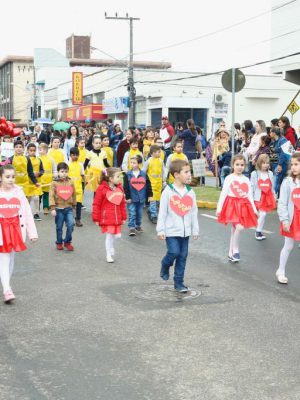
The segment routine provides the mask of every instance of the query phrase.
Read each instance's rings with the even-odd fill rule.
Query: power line
[[[258,18],[271,12],[276,11],[288,5],[297,1],[298,0],[291,0],[279,5],[274,7],[270,10],[261,13],[254,16],[225,27],[202,35],[194,38],[179,42],[169,45],[154,49],[146,51],[135,53],[133,54],[136,55],[147,54],[167,49],[172,48],[196,41],[203,39],[231,29],[244,24]]]
[[[222,71],[218,71],[209,73],[203,73],[186,77],[184,77],[169,79],[157,81],[138,81],[135,83],[159,83],[168,82],[179,81],[189,79],[191,79],[213,75],[221,74],[222,73],[226,71],[224,70],[220,70]],[[276,61],[282,60],[291,57],[296,56],[300,54],[300,52],[296,52],[288,55],[279,57],[269,60],[267,60],[244,66],[238,67],[236,68],[240,69],[244,69],[261,65]]]

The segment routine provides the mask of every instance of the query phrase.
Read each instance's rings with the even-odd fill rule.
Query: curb
[[[216,209],[217,207],[217,202],[205,201],[197,201],[197,207],[200,208]]]

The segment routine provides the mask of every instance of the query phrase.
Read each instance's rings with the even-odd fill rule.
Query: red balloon
[[[7,130],[9,134],[12,133],[13,129],[14,129],[12,125],[12,122],[8,121],[7,122]]]
[[[17,125],[13,122],[11,122],[11,124],[13,127],[14,129],[16,126]]]
[[[22,131],[22,129],[20,128],[13,128],[13,131],[11,135],[12,137],[16,137],[20,135]]]
[[[0,123],[4,123],[2,122],[6,123],[6,120],[4,116],[1,116],[0,119]]]

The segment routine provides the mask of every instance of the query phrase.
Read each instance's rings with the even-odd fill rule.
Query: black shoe
[[[130,228],[129,231],[129,236],[136,236],[136,230],[134,228]]]
[[[34,214],[34,220],[37,221],[41,221],[41,219],[39,215],[40,214]]]
[[[151,217],[151,221],[153,224],[157,224],[157,217]]]

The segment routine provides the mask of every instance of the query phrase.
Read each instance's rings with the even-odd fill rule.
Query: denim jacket
[[[147,175],[144,171],[140,171],[138,176],[136,177],[138,178],[135,177],[132,170],[129,170],[124,176],[124,188],[125,196],[126,200],[130,200],[135,203],[136,202],[142,203],[153,196],[151,185],[151,184]],[[146,183],[144,187],[140,190],[138,190],[132,186],[131,181],[131,179],[139,179],[140,177],[144,178]]]

